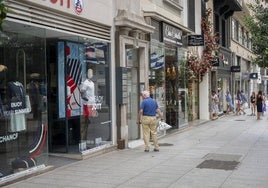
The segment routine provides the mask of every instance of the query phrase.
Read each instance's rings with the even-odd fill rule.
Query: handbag
[[[171,126],[165,122],[161,121],[159,121],[158,124],[157,128],[157,132],[165,131],[173,127]]]

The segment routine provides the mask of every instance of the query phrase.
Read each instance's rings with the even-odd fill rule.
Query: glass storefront
[[[185,54],[185,50],[181,48],[174,46],[166,44],[165,47],[165,61],[166,65],[165,69],[166,75],[166,113],[167,123],[173,126],[173,128],[178,128],[185,125],[188,121],[189,97],[187,73],[187,67],[184,54]]]
[[[166,83],[166,122],[174,128],[178,128],[179,126],[179,108],[178,91],[179,85],[178,87],[179,82],[178,77],[178,66],[177,51],[177,47],[175,46],[166,44],[165,47],[165,71],[166,75],[165,79]]]
[[[166,113],[165,109],[166,105],[165,90],[165,63],[164,44],[155,40],[151,40],[150,55],[150,62],[149,87],[150,93],[152,98],[153,98],[157,101],[158,105],[162,112],[164,118]]]
[[[89,150],[93,150],[107,146],[112,145],[112,126],[110,112],[110,80],[109,76],[110,56],[110,45],[105,42],[94,40],[87,40],[82,49],[84,49],[86,55],[83,61],[82,66],[82,82],[79,87],[80,91],[80,95],[78,95],[82,97],[83,108],[81,110],[82,114],[81,119],[81,127],[80,131],[81,136],[79,146],[80,144],[80,152],[85,149]],[[86,139],[86,149],[84,144]],[[83,95],[85,91],[87,94]],[[72,125],[76,127],[76,124]],[[86,81],[90,81],[89,83]]]
[[[178,93],[178,97],[179,103],[178,101],[179,107],[179,123],[181,127],[187,123],[188,123],[189,109],[190,102],[189,93],[189,86],[188,73],[188,69],[187,71],[188,66],[186,61],[185,52],[187,50],[179,48],[178,51]]]
[[[101,41],[76,37],[65,40],[50,40],[47,49],[51,52],[48,56],[51,60],[48,67],[49,87],[52,92],[49,95],[49,106],[50,117],[49,121],[50,129],[50,152],[82,153],[88,152],[108,146],[112,143],[110,109],[109,65],[110,61],[109,44]]]
[[[0,146],[1,150],[0,157],[0,178],[29,168],[47,163],[47,131],[48,127],[47,118],[47,91],[46,66],[45,29],[31,28],[31,32],[28,31],[29,27],[9,22],[3,23],[3,31],[0,35],[0,93],[0,119],[1,123],[0,130]]]
[[[174,128],[178,128],[184,125],[188,122],[188,110],[189,100],[187,84],[188,82],[186,72],[187,67],[184,55],[184,50],[175,46],[166,44],[153,40],[151,41],[150,68],[149,83],[151,96],[156,99],[158,103],[166,118],[166,122]]]
[[[34,166],[45,166],[48,162],[48,152],[73,153],[81,153],[94,151],[112,145],[112,126],[110,112],[110,44],[99,40],[80,37],[71,34],[39,28],[34,26],[5,21],[3,25],[3,31],[0,35],[0,113],[0,119],[1,123],[0,132],[0,146],[1,150],[0,157],[0,178],[19,171],[22,171]]]

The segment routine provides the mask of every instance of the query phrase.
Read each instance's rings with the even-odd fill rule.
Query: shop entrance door
[[[131,140],[136,140],[140,138],[139,126],[135,125],[138,118],[139,100],[139,91],[138,84],[139,80],[138,71],[138,54],[139,50],[131,48],[132,49],[126,49],[126,61],[128,69],[127,76],[127,90],[128,96],[127,111],[127,115],[128,135],[128,139]]]
[[[78,149],[77,145],[78,145],[80,134],[80,115],[79,117],[80,108],[74,108],[72,105],[72,111],[74,111],[78,114],[72,115],[74,116],[69,115],[67,105],[67,89],[68,85],[66,77],[68,67],[65,61],[65,54],[66,47],[68,43],[67,41],[47,40],[47,56],[48,62],[47,66],[48,74],[48,86],[49,90],[48,95],[48,108],[49,130],[49,151],[55,153],[77,153]],[[72,52],[78,53],[81,48],[77,43],[69,43],[74,45],[72,45]],[[81,72],[77,71],[77,76]],[[76,101],[81,101],[78,97]]]

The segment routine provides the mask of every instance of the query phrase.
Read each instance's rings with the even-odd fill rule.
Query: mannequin
[[[19,113],[15,112],[18,110],[22,110],[26,108],[25,98],[25,94],[26,94],[23,86],[20,82],[16,81],[10,81],[12,82],[8,82],[7,87],[8,88],[7,93],[9,106],[9,110],[13,112],[11,113],[10,118],[10,126],[9,131],[12,132],[17,132],[21,131],[26,130],[26,126],[25,115],[24,113]]]
[[[90,117],[94,117],[95,105],[96,107],[95,98],[95,86],[93,81],[91,80],[93,76],[93,71],[92,69],[88,69],[87,74],[87,78],[81,83],[80,88],[81,95],[82,99],[83,107],[83,114],[85,118],[85,123],[82,123],[81,126],[81,140],[87,140],[87,127],[90,122],[88,118]]]
[[[94,91],[95,93],[94,83],[91,79],[93,76],[93,71],[92,69],[88,69],[87,74],[87,79],[85,79],[85,81],[81,84],[80,88],[81,94],[83,101],[82,100],[83,104],[84,105],[95,105],[95,96]],[[84,115],[86,115],[85,113]]]

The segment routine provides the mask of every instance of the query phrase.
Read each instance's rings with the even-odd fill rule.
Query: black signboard
[[[164,23],[163,24],[163,41],[166,42],[176,44],[178,46],[182,46],[182,30],[179,29],[171,25]]]
[[[214,66],[218,66],[216,67],[220,66],[219,58],[217,57],[216,56],[212,62],[211,60],[211,65]]]
[[[231,66],[231,72],[240,72],[241,69],[240,66]]]
[[[188,46],[204,46],[204,36],[202,35],[188,35]]]
[[[258,73],[250,73],[249,76],[250,79],[258,79]]]

